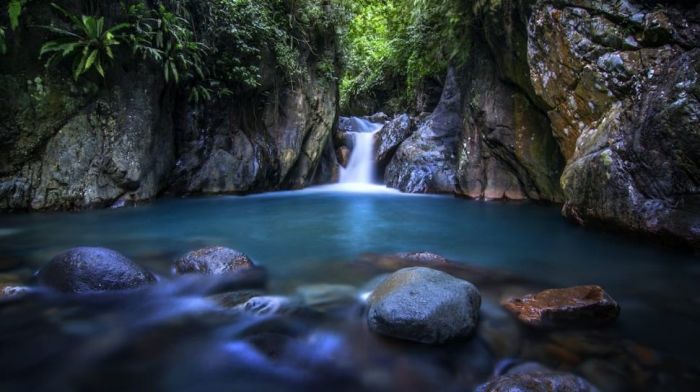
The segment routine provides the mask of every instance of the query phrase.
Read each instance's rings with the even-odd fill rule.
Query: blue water
[[[363,284],[343,274],[342,269],[328,267],[351,262],[363,253],[389,253],[401,251],[431,251],[456,261],[508,271],[552,287],[586,284],[600,284],[620,303],[623,310],[618,324],[626,339],[633,339],[662,352],[692,363],[700,353],[695,337],[700,328],[700,262],[694,255],[616,234],[592,230],[570,224],[561,217],[558,207],[527,203],[478,202],[443,196],[411,196],[387,193],[343,193],[308,190],[242,197],[231,196],[164,200],[131,208],[71,213],[29,214],[0,216],[0,253],[23,261],[25,266],[35,271],[61,250],[76,246],[103,246],[117,250],[151,269],[166,280],[170,279],[170,265],[173,259],[188,251],[206,246],[219,245],[241,250],[268,269],[272,280],[317,281]]]

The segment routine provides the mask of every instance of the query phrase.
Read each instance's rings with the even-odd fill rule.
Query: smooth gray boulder
[[[444,272],[422,267],[400,269],[388,277],[373,291],[368,300],[369,307],[367,318],[369,328],[376,333],[400,339],[429,344],[442,343],[453,338],[468,336],[477,325],[481,300],[480,294],[476,287],[467,281],[456,278]]]
[[[156,281],[155,277],[148,271],[116,251],[104,248],[86,247],[80,247],[68,250],[55,256],[39,273],[39,282],[43,285],[63,292],[80,293],[114,290],[134,289]]]

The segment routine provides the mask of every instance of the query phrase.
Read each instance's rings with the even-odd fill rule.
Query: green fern
[[[129,24],[122,23],[107,28],[103,17],[99,17],[83,15],[79,17],[70,13],[57,5],[52,3],[52,6],[62,13],[70,23],[70,29],[65,29],[54,26],[43,26],[48,30],[61,37],[44,43],[40,51],[40,57],[49,55],[46,65],[48,66],[58,59],[74,58],[73,75],[75,81],[90,70],[95,70],[101,77],[105,78],[105,69],[115,58],[113,48],[121,44],[124,38],[119,31],[129,28]]]

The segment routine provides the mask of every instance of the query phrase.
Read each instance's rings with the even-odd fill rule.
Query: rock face
[[[545,110],[566,163],[561,180],[565,200],[564,215],[582,224],[605,224],[684,242],[696,247],[700,244],[700,211],[697,196],[698,185],[700,136],[697,131],[700,109],[698,98],[698,71],[700,32],[700,7],[696,4],[673,3],[661,8],[639,1],[609,3],[592,1],[588,7],[576,1],[550,2],[541,0],[533,7],[527,26],[527,59],[530,81],[541,108]]]
[[[200,111],[186,109],[178,123],[183,124],[177,145],[180,155],[173,172],[173,180],[168,192],[178,194],[217,193],[247,193],[269,190],[299,188],[314,184],[315,179],[331,181],[338,166],[332,146],[327,147],[331,142],[333,125],[336,117],[335,86],[324,80],[313,78],[300,87],[281,91],[276,97],[265,100],[263,110],[245,105],[233,106],[228,103],[213,105]],[[316,176],[323,163],[328,164],[323,175]],[[259,101],[250,104],[260,106]]]
[[[526,92],[511,83],[505,83],[499,76],[495,58],[489,49],[479,42],[475,42],[469,62],[466,67],[465,96],[470,97],[464,104],[462,113],[465,119],[458,147],[458,193],[472,198],[485,199],[529,199],[556,201],[564,200],[559,181],[564,163],[544,112],[538,109]]]
[[[254,264],[250,258],[241,252],[232,249],[221,247],[209,247],[190,252],[175,261],[174,265],[174,269],[177,274],[196,273],[215,275],[238,272],[255,268]]]
[[[337,165],[332,146],[328,147],[337,117],[337,84],[324,76],[335,60],[336,44],[334,35],[319,31],[319,37],[310,37],[312,56],[300,52],[305,77],[292,83],[279,76],[275,60],[268,52],[260,59],[261,85],[257,90],[230,97],[215,98],[205,104],[188,103],[187,92],[165,82],[162,70],[132,58],[110,67],[104,81],[92,83],[88,77],[77,83],[60,67],[47,71],[36,55],[47,38],[45,30],[22,28],[12,32],[11,40],[22,43],[21,50],[9,50],[0,63],[0,119],[0,210],[59,210],[117,206],[152,198],[164,193],[183,195],[199,193],[245,193],[294,188],[332,180],[337,177]],[[31,2],[23,14],[32,15],[34,25],[52,25],[55,17],[48,2]],[[321,57],[326,60],[321,71]]]
[[[164,185],[174,160],[174,144],[169,110],[164,105],[171,101],[161,76],[145,66],[115,76],[114,84],[108,92],[71,94],[71,89],[78,89],[72,83],[52,75],[32,77],[32,84],[27,85],[23,78],[14,74],[0,75],[0,105],[9,109],[0,114],[0,135],[3,141],[0,147],[0,210],[29,209],[77,209],[109,206],[118,200],[135,201],[153,198]]]
[[[460,114],[462,96],[456,77],[456,70],[450,69],[440,102],[435,110],[418,128],[412,135],[401,144],[386,169],[384,176],[386,184],[391,187],[405,192],[416,193],[453,193],[456,188],[455,170],[456,160],[455,153],[458,134],[461,128],[462,120]]]
[[[375,145],[377,156],[378,169],[383,172],[387,165],[388,165],[400,144],[410,136],[414,131],[414,122],[412,118],[406,114],[402,114],[397,116],[393,119],[387,122],[381,130],[377,132],[376,137]]]
[[[514,367],[505,374],[498,377],[494,380],[477,388],[475,392],[518,392],[522,391],[535,392],[597,392],[598,389],[582,378],[570,373],[556,372],[538,364],[530,363],[526,363],[521,365]]]
[[[39,273],[39,281],[42,285],[47,286],[59,291],[71,293],[81,293],[112,290],[134,289],[155,282],[155,277],[149,272],[117,252],[109,249],[101,248],[91,248],[83,247],[68,250],[54,257]]]
[[[555,327],[599,325],[614,321],[620,313],[619,305],[599,286],[578,286],[569,288],[546,290],[536,294],[527,295],[521,298],[513,298],[504,302],[503,306],[514,314],[519,320],[528,325],[536,327]]]
[[[369,328],[373,331],[386,336],[428,344],[441,343],[453,338],[468,336],[476,326],[478,319],[481,297],[477,289],[469,282],[455,278],[443,272],[426,268],[416,267],[399,270],[388,277],[373,291],[368,300],[369,307],[367,316]]]
[[[700,247],[700,166],[699,147],[700,96],[700,5],[690,2],[665,2],[663,7],[654,7],[653,2],[633,1],[620,2],[527,0],[476,2],[472,8],[474,29],[463,45],[469,62],[448,74],[441,103],[426,123],[400,145],[384,176],[388,185],[409,192],[451,192],[474,198],[534,199],[564,203],[563,214],[580,224],[605,225],[663,238],[695,247]]]

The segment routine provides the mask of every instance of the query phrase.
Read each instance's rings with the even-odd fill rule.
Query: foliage
[[[351,17],[345,0],[122,0],[121,11],[105,2],[94,0],[82,0],[69,8],[73,13],[54,5],[65,22],[44,27],[56,35],[42,46],[40,56],[50,56],[46,66],[54,66],[61,59],[73,60],[73,76],[77,79],[93,71],[104,78],[109,65],[115,62],[143,61],[160,67],[167,82],[188,93],[192,100],[199,101],[235,92],[242,93],[274,88],[282,83],[295,85],[313,74],[334,82],[338,80],[340,56],[336,45]],[[12,0],[23,3],[31,0]]]
[[[14,31],[19,27],[20,17],[22,13],[24,7],[30,0],[11,0],[8,2],[7,11],[8,17],[10,24],[10,28]],[[6,37],[6,29],[4,26],[0,26],[0,54],[4,54],[7,52]]]
[[[315,51],[318,47],[316,40],[320,37],[338,35],[336,28],[346,22],[348,14],[344,5],[338,0],[215,0],[210,2],[211,23],[210,38],[214,52],[214,74],[225,84],[238,90],[242,90],[260,87],[264,78],[262,64],[264,60],[274,60],[277,73],[293,84],[304,78],[309,72],[303,59],[305,55],[323,56]]]
[[[69,21],[70,27],[66,29],[55,26],[45,26],[45,28],[61,37],[47,42],[40,49],[40,56],[50,55],[47,62],[48,66],[58,59],[73,58],[73,76],[76,80],[85,73],[93,69],[103,77],[105,76],[105,67],[108,62],[114,59],[113,47],[119,46],[125,37],[119,33],[128,28],[129,24],[123,23],[106,27],[104,17],[99,17],[83,15],[79,17],[67,11],[56,4],[51,4]]]
[[[351,101],[366,96],[374,97],[381,91],[395,98],[394,105],[404,110],[415,100],[415,89],[425,78],[442,79],[449,64],[458,64],[464,61],[462,54],[468,52],[462,49],[470,27],[466,0],[362,0],[354,3],[353,10],[354,15],[345,42],[347,57],[347,69],[341,84],[341,106],[347,108]]]
[[[211,91],[200,83],[195,82],[206,79],[204,62],[208,52],[208,46],[197,39],[190,11],[180,2],[172,2],[169,7],[164,4],[159,4],[155,9],[149,9],[144,3],[140,2],[129,6],[127,12],[131,19],[132,30],[129,39],[133,53],[159,64],[162,68],[166,82],[172,82],[176,84],[183,82],[191,82],[190,98],[195,101],[211,99]]]
[[[16,30],[19,25],[19,19],[22,13],[24,5],[30,0],[10,0],[8,4],[8,14],[10,22],[10,26],[12,30]]]

